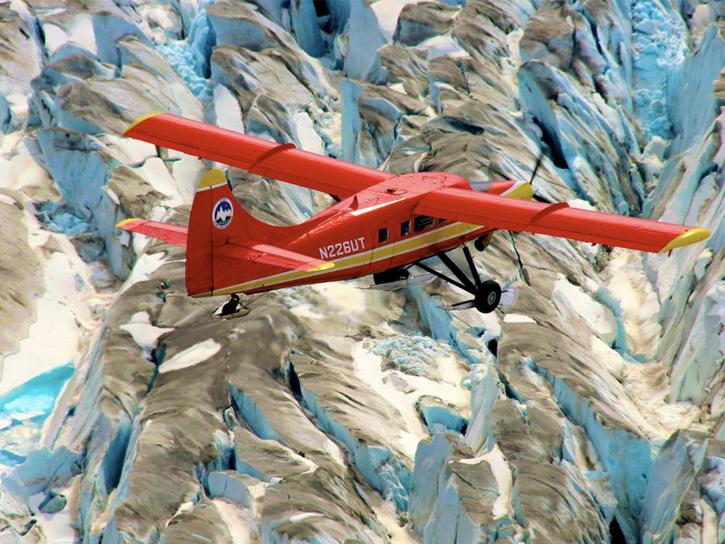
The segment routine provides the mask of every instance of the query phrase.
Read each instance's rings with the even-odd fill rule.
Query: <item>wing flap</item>
[[[334,263],[325,261],[268,244],[254,244],[247,246],[234,243],[228,243],[215,249],[213,253],[236,259],[275,266],[291,270],[301,270],[313,272],[334,268]]]
[[[564,203],[544,204],[462,189],[448,188],[427,193],[415,208],[415,213],[519,232],[530,232],[607,245],[651,252],[658,252],[705,240],[710,234],[708,230],[669,223],[573,208]]]
[[[186,227],[138,218],[131,218],[119,222],[115,227],[128,231],[134,232],[155,238],[160,239],[169,244],[182,247],[186,247],[187,243],[187,229]]]
[[[393,176],[389,173],[298,149],[292,144],[281,144],[209,125],[168,113],[160,113],[144,116],[129,126],[123,135],[243,169],[253,173],[299,185],[344,198]]]

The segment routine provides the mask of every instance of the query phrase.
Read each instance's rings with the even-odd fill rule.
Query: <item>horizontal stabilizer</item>
[[[292,270],[302,270],[310,272],[315,272],[329,269],[334,267],[333,263],[325,261],[271,245],[262,243],[246,245],[241,245],[237,243],[228,243],[214,249],[215,255],[223,256],[241,260],[270,265]]]
[[[160,239],[169,244],[182,247],[186,247],[187,243],[187,229],[186,227],[138,218],[129,218],[118,223],[115,227],[128,231],[134,232],[155,238]]]

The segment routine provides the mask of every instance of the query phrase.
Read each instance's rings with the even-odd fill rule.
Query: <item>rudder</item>
[[[262,230],[271,227],[254,218],[240,206],[233,194],[224,172],[218,169],[211,169],[202,178],[197,187],[192,206],[188,231],[186,265],[186,287],[189,295],[199,297],[211,295],[214,289],[214,249],[230,241],[250,239],[254,233],[261,234]]]

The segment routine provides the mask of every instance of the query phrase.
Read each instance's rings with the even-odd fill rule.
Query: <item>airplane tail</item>
[[[189,295],[200,296],[211,295],[215,288],[219,286],[219,280],[226,275],[223,269],[215,270],[215,265],[221,268],[219,261],[215,256],[215,249],[230,243],[243,243],[250,240],[272,239],[269,231],[275,227],[262,222],[250,215],[237,201],[223,171],[216,169],[211,169],[206,173],[198,184],[192,206],[188,231],[186,265],[186,287]]]
[[[197,297],[212,296],[262,287],[267,284],[266,276],[288,270],[294,275],[315,273],[332,268],[333,264],[268,243],[274,240],[280,241],[280,230],[284,228],[272,226],[257,219],[247,212],[236,200],[224,173],[216,168],[207,172],[198,184],[192,206],[188,228],[139,218],[126,219],[116,224],[119,228],[160,239],[169,244],[186,247],[186,267],[185,271],[187,294]]]

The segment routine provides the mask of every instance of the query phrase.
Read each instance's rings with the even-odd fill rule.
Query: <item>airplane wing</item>
[[[121,229],[138,233],[148,236],[160,239],[169,244],[182,247],[186,247],[187,241],[187,228],[182,226],[168,224],[160,222],[136,218],[129,218],[118,223],[116,227]]]
[[[577,240],[651,252],[668,251],[675,248],[701,241],[709,237],[710,233],[707,229],[691,227],[663,222],[572,208],[565,203],[547,204],[511,198],[464,189],[446,188],[427,193],[414,209],[414,213],[513,231],[537,233]]]
[[[313,272],[334,268],[334,263],[328,262],[268,244],[252,244],[248,246],[231,243],[213,249],[215,254],[237,259],[276,266],[290,270],[301,270]]]
[[[126,129],[123,135],[243,169],[253,173],[299,185],[343,198],[393,176],[389,173],[298,149],[292,144],[281,144],[209,125],[168,113],[155,113],[140,118]]]

